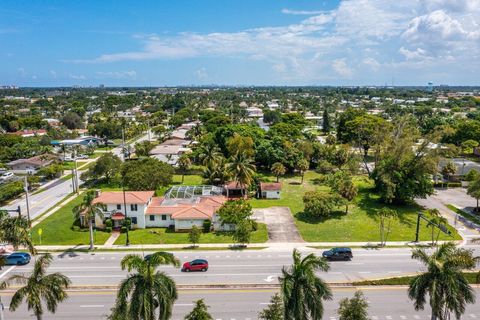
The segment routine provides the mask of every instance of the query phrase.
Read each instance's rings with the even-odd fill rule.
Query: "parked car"
[[[352,251],[350,248],[344,247],[336,247],[338,248],[333,248],[327,251],[324,251],[322,254],[323,257],[330,261],[336,261],[340,260],[345,261],[351,260],[353,257]]]
[[[182,271],[186,272],[195,271],[200,271],[205,272],[208,270],[209,264],[208,266],[208,261],[203,259],[197,259],[190,262],[186,262],[183,264]]]
[[[5,265],[25,265],[29,263],[31,259],[31,255],[29,253],[23,252],[13,252],[12,254],[6,255],[3,256],[5,260]]]
[[[0,180],[5,181],[10,179],[14,176],[13,172],[6,172],[4,173],[0,176]]]
[[[78,155],[77,155],[76,159],[89,159],[89,156],[88,155],[80,154]]]
[[[69,162],[74,161],[74,159],[70,156],[66,156],[60,159],[64,160],[62,161]]]

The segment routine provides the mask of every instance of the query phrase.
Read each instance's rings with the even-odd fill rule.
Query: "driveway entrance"
[[[268,243],[299,243],[304,242],[299,233],[290,210],[288,207],[269,207],[271,208],[258,209],[254,209],[253,217],[257,222],[266,223],[269,238]]]

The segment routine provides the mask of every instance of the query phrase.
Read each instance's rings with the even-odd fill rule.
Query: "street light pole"
[[[29,204],[29,200],[28,183],[27,176],[25,176],[24,179],[24,186],[26,197],[26,204],[27,216],[29,227],[31,227],[30,213]]]

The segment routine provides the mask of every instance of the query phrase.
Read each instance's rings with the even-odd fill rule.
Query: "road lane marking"
[[[1,274],[0,275],[0,279],[1,279],[5,276],[17,266],[12,266],[9,268]]]
[[[105,306],[103,305],[80,305],[80,308],[102,308]]]

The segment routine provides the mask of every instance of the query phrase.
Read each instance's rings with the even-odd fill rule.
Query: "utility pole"
[[[71,171],[72,179],[71,177],[72,183],[72,193],[75,193],[76,191],[75,181],[74,177],[75,177],[74,173],[74,169],[71,169]]]
[[[75,157],[74,162],[74,167],[75,167],[74,171],[74,175],[76,190],[77,195],[79,192],[79,183],[78,176],[77,161]]]
[[[125,140],[124,127],[122,124],[122,149],[123,161],[126,161],[126,151]]]
[[[24,178],[24,188],[26,196],[26,204],[27,216],[29,227],[31,227],[30,213],[29,204],[29,197],[28,184],[28,180],[26,175]]]

